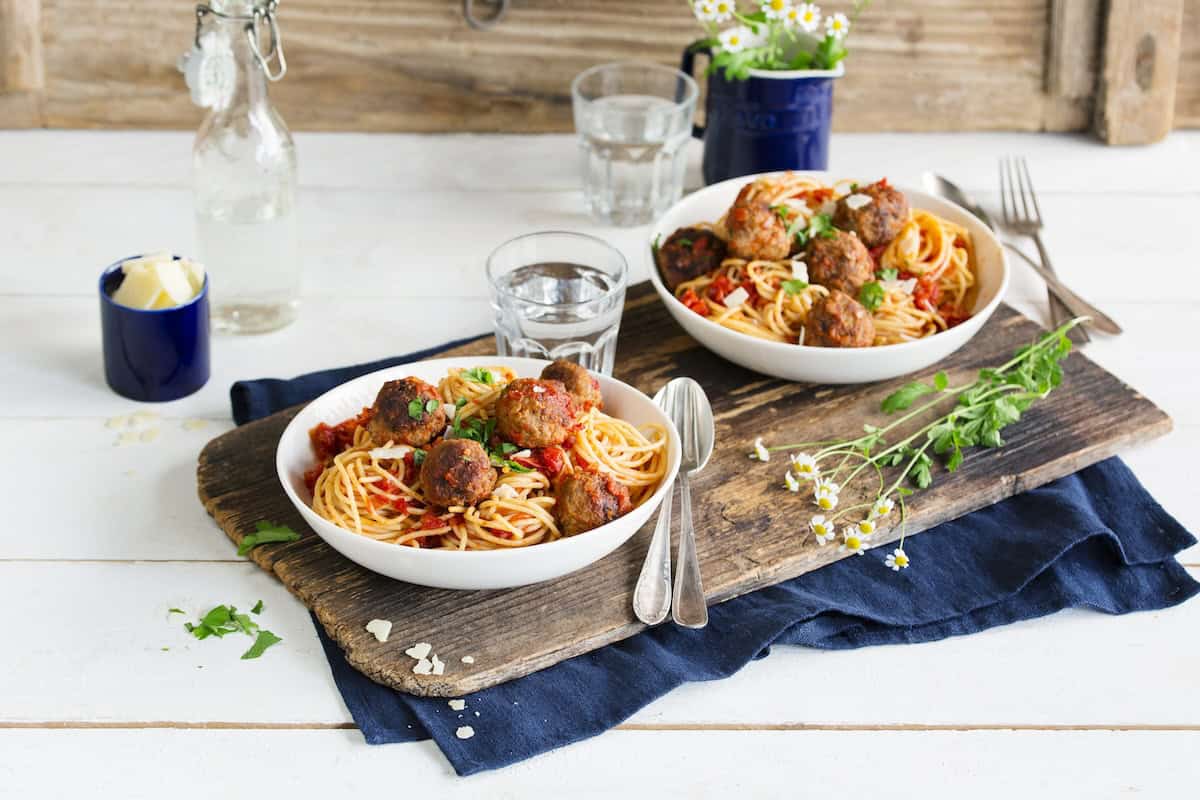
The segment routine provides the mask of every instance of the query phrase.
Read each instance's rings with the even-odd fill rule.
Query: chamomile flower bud
[[[770,460],[770,453],[763,441],[762,437],[757,437],[754,442],[754,448],[753,452],[750,456],[751,459],[756,459],[763,462],[766,462]]]
[[[848,33],[850,28],[850,22],[844,13],[837,13],[825,19],[826,34],[840,40],[844,38]]]
[[[815,457],[808,453],[793,454],[790,458],[791,464],[791,471],[798,477],[813,480],[818,480],[820,472]]]
[[[817,482],[816,491],[819,494],[823,493],[836,495],[840,492],[840,488],[838,484],[831,480],[821,480]]]
[[[790,492],[798,492],[800,488],[800,480],[789,470],[784,474],[785,486]]]
[[[756,38],[754,33],[747,26],[738,26],[721,32],[718,37],[722,51],[729,53],[737,53],[754,44]]]
[[[837,552],[848,552],[857,555],[864,555],[865,539],[858,533],[854,527],[847,527],[843,532],[843,540]]]
[[[814,498],[814,503],[823,510],[830,511],[836,508],[838,503],[838,495],[835,493],[818,491]]]
[[[819,544],[824,545],[833,539],[836,533],[835,528],[832,522],[827,522],[823,515],[816,515],[810,519],[809,526]]]
[[[732,19],[735,9],[735,0],[713,0],[711,3],[715,10],[713,21],[718,22],[724,22]]]
[[[697,19],[703,22],[715,22],[717,17],[716,4],[711,0],[701,0],[693,3],[693,11]]]
[[[815,32],[819,26],[821,18],[819,7],[811,3],[803,3],[789,9],[784,18],[786,23],[790,27],[798,27],[803,31],[809,33]]]
[[[897,572],[910,566],[910,560],[902,548],[897,548],[885,558],[885,566]]]
[[[791,0],[764,0],[761,4],[761,9],[767,20],[778,20],[785,19],[788,11],[791,7]]]
[[[876,530],[875,522],[869,518],[867,519],[863,519],[856,523],[855,527],[860,536],[866,538],[874,534]]]
[[[870,512],[870,517],[874,519],[882,518],[888,516],[894,508],[894,502],[889,498],[879,498],[873,505]]]

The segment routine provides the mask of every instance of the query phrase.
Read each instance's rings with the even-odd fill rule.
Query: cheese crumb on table
[[[413,673],[420,675],[429,675],[433,670],[433,666],[432,662],[422,657],[413,668]]]
[[[475,661],[474,657],[469,655],[461,657],[461,662],[465,664],[473,664]]]
[[[441,661],[436,654],[431,656],[432,670],[432,674],[436,675],[440,675],[444,674],[445,666],[444,662]]]
[[[415,659],[424,659],[428,656],[432,649],[432,645],[428,643],[422,642],[414,645],[405,651],[405,654]]]
[[[471,726],[461,726],[456,731],[457,738],[464,740],[473,737],[475,732]]]
[[[463,711],[466,706],[466,701],[463,699],[452,699],[447,702],[450,708],[455,711]]]
[[[378,641],[382,643],[387,641],[392,627],[392,622],[381,619],[373,619],[365,625],[366,631],[372,633]]]

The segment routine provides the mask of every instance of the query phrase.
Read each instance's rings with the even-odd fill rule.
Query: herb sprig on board
[[[300,539],[300,534],[287,526],[267,521],[260,521],[255,523],[255,531],[244,536],[236,551],[239,556],[244,556],[256,547],[263,544],[296,541]]]
[[[750,457],[767,462],[772,452],[793,450],[783,482],[790,491],[799,492],[804,481],[812,482],[813,503],[824,513],[811,518],[808,526],[820,545],[838,539],[841,520],[839,549],[862,555],[875,530],[899,506],[900,544],[885,560],[885,566],[898,571],[911,565],[903,546],[907,516],[906,497],[933,484],[935,460],[951,473],[962,465],[969,447],[999,448],[1005,443],[1001,431],[1018,421],[1033,403],[1048,396],[1063,380],[1062,362],[1070,353],[1072,344],[1066,334],[1084,320],[1076,318],[1015,352],[1012,358],[1000,365],[980,370],[973,381],[952,387],[947,373],[938,371],[929,382],[912,381],[885,397],[880,411],[893,417],[885,426],[864,425],[864,434],[859,437],[767,447],[759,438]],[[839,492],[867,472],[878,478],[878,488],[870,501],[838,509]],[[844,519],[857,511],[864,515],[855,522]]]

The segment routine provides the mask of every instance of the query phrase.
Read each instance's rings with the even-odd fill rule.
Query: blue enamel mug
[[[826,170],[828,164],[834,80],[843,74],[845,68],[840,64],[833,70],[752,71],[746,80],[727,80],[722,71],[714,71],[707,77],[706,117],[705,126],[694,126],[694,135],[704,141],[702,172],[706,185],[753,173],[789,170]],[[692,75],[696,53],[711,57],[711,50],[684,51],[680,70]]]
[[[132,256],[114,263],[104,270],[99,281],[103,354],[106,381],[115,392],[131,400],[153,402],[174,400],[194,393],[206,383],[210,375],[210,334],[208,293],[209,283],[207,275],[198,294],[186,303],[168,308],[143,310],[115,303],[112,296],[124,279],[122,264],[140,256]]]

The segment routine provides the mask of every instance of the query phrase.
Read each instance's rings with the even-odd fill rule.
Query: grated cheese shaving
[[[873,199],[871,196],[859,193],[849,195],[845,199],[846,206],[852,210],[858,210],[872,203]]]
[[[387,641],[392,627],[392,622],[387,620],[377,619],[373,619],[365,625],[366,631],[372,633],[378,641],[382,643]]]
[[[749,294],[743,287],[739,287],[727,295],[724,300],[724,305],[729,309],[736,309],[741,307],[749,298]]]

